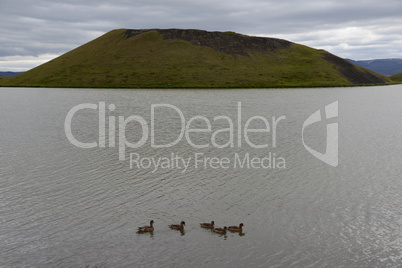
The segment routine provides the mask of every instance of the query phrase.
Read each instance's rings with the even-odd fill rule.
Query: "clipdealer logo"
[[[310,115],[305,121],[302,128],[302,141],[305,148],[310,153],[318,159],[331,166],[336,167],[338,166],[338,123],[327,123],[327,129],[326,149],[325,153],[321,153],[313,149],[306,144],[304,138],[304,131],[306,127],[323,120],[321,115],[321,111],[317,109],[317,111]],[[324,112],[326,120],[338,117],[338,100],[332,103],[325,106],[325,110]]]
[[[193,116],[187,121],[182,111],[176,106],[169,104],[152,104],[150,114],[150,125],[142,116],[132,115],[127,117],[111,115],[116,109],[115,104],[106,105],[105,101],[98,104],[88,103],[80,104],[74,107],[67,113],[64,124],[66,138],[77,147],[85,149],[98,147],[102,148],[109,147],[117,147],[120,161],[126,160],[126,152],[127,148],[136,149],[142,147],[150,140],[151,148],[172,148],[184,139],[192,148],[201,149],[211,147],[220,148],[241,148],[243,143],[255,149],[272,148],[277,148],[277,131],[281,121],[286,120],[286,116],[282,116],[269,118],[259,115],[243,120],[241,101],[237,106],[237,117],[234,121],[229,117],[224,115],[216,116],[212,120],[200,115]],[[172,152],[170,157],[141,157],[138,152],[130,152],[130,167],[145,168],[149,169],[152,165],[154,173],[158,168],[175,168],[187,170],[192,160],[195,167],[226,168],[232,167],[249,168],[286,168],[286,162],[284,158],[271,152],[267,153],[265,157],[253,157],[247,152],[242,157],[236,152],[232,160],[226,157],[204,157],[203,153],[196,152],[193,157],[185,158]],[[302,142],[307,151],[320,160],[334,167],[338,166],[338,124],[334,123],[327,125],[327,145],[325,153],[321,153],[313,149],[306,144],[304,138],[304,128],[321,121],[321,114],[319,110],[307,118],[302,127]],[[72,122],[75,115],[85,109],[97,110],[99,127],[98,140],[91,142],[81,142],[74,135],[72,131]],[[156,111],[167,112],[176,113],[180,121],[180,134],[173,140],[159,144],[156,140],[156,131],[155,122]],[[126,139],[126,128],[130,124],[139,125],[141,130],[139,140],[134,143]],[[326,119],[338,117],[338,101],[325,106]],[[196,135],[210,135],[210,141],[203,144],[195,143],[192,137]],[[212,124],[218,121],[225,123],[227,127],[212,131]],[[256,123],[257,121],[260,128],[252,128]],[[253,140],[258,134],[260,139]],[[110,116],[106,116],[107,109]],[[200,127],[200,122],[204,127]]]

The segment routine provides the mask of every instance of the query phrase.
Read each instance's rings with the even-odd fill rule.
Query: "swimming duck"
[[[211,223],[200,223],[200,227],[209,229],[213,229],[214,227],[214,221],[211,221]]]
[[[215,228],[211,230],[214,232],[220,234],[226,234],[227,227],[225,225],[224,228]]]
[[[242,227],[245,225],[242,223],[240,223],[239,226],[229,226],[228,229],[229,231],[236,232],[242,232]]]
[[[138,227],[137,233],[138,231],[138,233],[149,232],[153,232],[154,230],[153,224],[154,222],[152,219],[150,222],[150,226],[146,226]]]
[[[174,224],[168,226],[172,229],[179,230],[183,230],[184,228],[185,223],[184,221],[180,221],[182,222],[178,225],[179,224]]]

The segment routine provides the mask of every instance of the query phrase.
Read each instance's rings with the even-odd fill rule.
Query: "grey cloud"
[[[393,45],[393,41],[402,39],[402,26],[400,19],[402,4],[399,0],[378,1],[342,0],[306,1],[296,0],[271,1],[257,0],[241,1],[237,0],[212,0],[196,1],[172,0],[168,1],[156,0],[139,0],[135,1],[123,0],[111,1],[99,0],[80,1],[72,0],[57,1],[45,0],[32,1],[24,0],[3,0],[0,4],[0,57],[16,55],[30,56],[49,53],[62,54],[110,30],[117,28],[193,28],[222,31],[230,30],[246,34],[280,37],[297,42],[302,41],[314,46],[332,47],[341,54],[355,53],[361,57],[372,55],[376,57],[393,56],[388,53],[395,53],[394,57],[402,56],[402,49]],[[331,43],[322,40],[322,31],[335,31],[350,27],[357,27],[373,36],[373,44],[386,44],[382,51],[378,49],[357,47],[359,42],[349,36],[338,35],[340,40],[329,39]],[[349,50],[339,45],[346,42],[350,45]]]

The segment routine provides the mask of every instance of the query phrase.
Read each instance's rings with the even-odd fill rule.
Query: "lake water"
[[[0,267],[301,267],[398,267],[402,262],[402,85],[375,87],[294,89],[183,90],[77,89],[25,88],[0,88]],[[327,123],[338,123],[339,164],[334,167],[316,158],[306,150],[302,140],[303,122],[315,112],[338,100],[338,117],[320,120],[304,129],[304,143],[321,154],[326,151]],[[80,109],[72,117],[71,130],[73,138],[88,145],[96,142],[97,147],[85,149],[75,146],[68,140],[65,130],[66,116],[72,108],[89,102],[98,109]],[[212,220],[220,227],[244,223],[243,235],[232,233],[219,235],[199,227],[199,223]],[[155,231],[151,234],[136,234],[136,227],[148,224],[151,219],[155,221]],[[169,229],[167,225],[186,220],[185,233]],[[247,120],[252,117],[248,129],[270,128],[270,132],[244,132]],[[125,137],[132,144],[137,143],[138,148],[120,147]],[[208,129],[204,132],[186,132],[183,123],[191,129]],[[152,167],[152,159],[164,161],[164,166]],[[280,116],[273,136],[273,118],[278,120]],[[105,128],[99,128],[99,118],[105,121]],[[179,163],[187,159],[189,164],[186,169]],[[105,102],[105,115],[98,116]],[[154,148],[176,142],[172,147]],[[152,119],[154,123],[154,136],[151,132]],[[232,133],[228,130],[233,122]]]

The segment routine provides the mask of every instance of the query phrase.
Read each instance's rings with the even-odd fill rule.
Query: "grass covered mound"
[[[235,87],[306,87],[329,86],[345,86],[357,84],[382,84],[388,82],[386,78],[352,64],[325,51],[311,48],[280,39],[245,36],[231,32],[209,32],[197,30],[132,30],[121,29],[112,31],[53,60],[17,76],[0,80],[0,85],[5,86],[75,87],[113,87],[154,88]]]
[[[390,77],[391,81],[395,82],[396,83],[402,83],[402,73],[401,73],[394,75]]]

